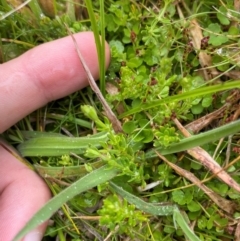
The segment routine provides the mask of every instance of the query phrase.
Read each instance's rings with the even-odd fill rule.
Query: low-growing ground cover
[[[108,41],[111,48],[111,65],[105,74],[101,66],[101,77],[99,84],[102,100],[90,87],[47,105],[29,116],[1,135],[17,148],[22,156],[26,158],[46,181],[55,196],[20,235],[43,220],[51,217],[52,223],[48,228],[44,240],[53,240],[57,235],[60,240],[204,240],[240,240],[239,209],[240,188],[239,167],[239,91],[239,10],[240,6],[238,1],[136,1],[132,0],[114,1],[30,1],[28,5],[6,16],[13,9],[20,5],[20,1],[2,1],[0,7],[0,27],[1,31],[0,60],[4,62],[17,56],[35,46],[77,32],[91,29]],[[98,38],[99,60],[103,67],[104,62],[101,54],[104,50]],[[104,100],[108,103],[108,107],[102,105]],[[48,211],[57,211],[54,216]]]

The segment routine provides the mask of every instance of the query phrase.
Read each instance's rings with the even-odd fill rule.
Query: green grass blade
[[[4,10],[10,11],[12,9],[7,1],[8,0],[2,0],[0,1],[1,5],[6,9]],[[0,19],[1,19],[1,18],[0,17]]]
[[[188,240],[195,241],[201,241],[195,234],[191,228],[189,226],[185,220],[183,216],[178,208],[176,208],[175,210],[174,208],[173,217],[174,223],[177,223],[180,227],[188,239]]]
[[[74,1],[70,1],[68,2],[67,3],[67,14],[71,20],[72,21],[76,21],[75,12],[75,5]]]
[[[91,0],[85,0],[86,5],[90,19],[92,28],[94,34],[96,45],[98,56],[99,65],[100,73],[100,89],[102,93],[103,96],[105,96],[105,30],[104,11],[104,0],[100,1],[100,11],[101,31],[101,42],[100,39],[99,32],[98,28],[93,9],[92,2]]]
[[[62,134],[58,133],[50,132],[32,131],[20,131],[20,132],[24,139],[36,138],[41,137],[58,137],[65,138],[66,136]]]
[[[43,177],[50,176],[48,177],[59,178],[70,178],[76,176],[80,178],[81,177],[87,174],[88,172],[86,169],[85,165],[72,166],[56,167],[43,166],[39,165],[34,165],[35,168],[39,174]],[[94,169],[95,169],[99,168],[105,164],[104,161],[100,160],[89,164]]]
[[[100,32],[101,36],[101,54],[100,71],[100,89],[104,97],[105,95],[105,88],[106,90],[105,81],[105,19],[104,4],[104,0],[100,0],[100,14],[101,28]]]
[[[106,166],[104,166],[90,173],[77,181],[54,197],[42,208],[37,212],[34,216],[16,236],[13,241],[18,241],[25,236],[25,235],[48,219],[65,203],[75,196],[96,186],[110,180],[117,175],[118,171],[115,169],[110,169]]]
[[[145,212],[149,213],[153,215],[160,216],[173,215],[174,222],[178,222],[177,223],[181,228],[188,239],[192,241],[200,241],[200,240],[189,227],[181,213],[176,205],[172,205],[158,206],[144,201],[120,187],[112,181],[110,183],[111,188],[117,193],[128,201],[129,203],[133,204],[139,209]]]
[[[166,148],[160,147],[162,148],[156,148],[151,150],[146,153],[146,158],[150,158],[155,157],[157,156],[155,152],[156,151],[162,154],[163,155],[165,155],[182,151],[190,149],[197,146],[201,146],[201,145],[216,141],[222,138],[236,133],[240,131],[240,120],[236,120],[238,121],[233,122],[203,133],[186,138],[177,143],[172,144],[168,147]]]
[[[34,14],[35,17],[37,17],[37,19],[41,19],[44,15],[42,11],[40,6],[39,5],[37,0],[33,0],[28,4],[30,8]]]
[[[46,118],[48,118],[56,120],[60,120],[64,122],[72,123],[80,126],[85,127],[89,129],[92,129],[92,123],[88,121],[73,117],[74,118],[67,118],[69,117],[65,115],[55,114],[47,113],[46,116]]]
[[[227,83],[211,86],[203,87],[177,95],[168,97],[161,100],[155,101],[151,103],[146,103],[148,104],[141,103],[141,105],[130,110],[120,115],[119,118],[121,118],[137,113],[141,111],[145,111],[149,109],[157,107],[161,105],[173,102],[178,101],[184,100],[190,98],[195,98],[203,96],[210,94],[213,94],[217,92],[236,88],[240,88],[240,80],[235,80],[237,81],[232,81]]]
[[[150,214],[160,216],[172,215],[174,210],[174,209],[178,208],[174,205],[169,205],[159,206],[149,203],[146,202],[134,195],[128,192],[121,187],[120,187],[113,182],[110,182],[110,185],[114,191],[124,198],[130,203],[135,205],[138,209]]]
[[[40,137],[30,139],[20,144],[17,149],[21,154],[23,156],[56,156],[67,155],[73,152],[76,154],[81,154],[85,152],[86,148],[90,145],[94,146],[99,147],[101,142],[106,142],[108,139],[108,132],[102,132],[94,135],[83,137],[62,137],[46,136],[48,137],[42,136],[38,136]]]

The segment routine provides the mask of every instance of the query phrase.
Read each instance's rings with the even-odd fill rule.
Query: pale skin
[[[77,55],[71,38],[67,37],[45,44],[41,45],[27,52],[21,56],[4,64],[0,65],[0,111],[1,115],[0,122],[0,133],[2,133],[18,121],[30,113],[52,101],[68,95],[87,86],[88,82],[86,74],[83,69]],[[0,241],[11,241],[16,234],[37,211],[51,198],[51,194],[48,188],[44,182],[38,175],[16,159],[0,145]],[[98,79],[99,73],[96,49],[93,35],[90,31],[74,35],[79,46],[79,48],[94,78]],[[47,223],[45,223],[36,229],[31,237],[23,239],[25,241],[34,241],[41,240],[46,228]],[[110,53],[108,45],[106,43],[106,66],[108,66],[110,59]]]

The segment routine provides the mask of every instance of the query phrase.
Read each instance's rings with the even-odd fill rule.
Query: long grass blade
[[[157,156],[155,152],[156,151],[162,154],[163,155],[165,155],[182,151],[190,149],[194,147],[201,146],[201,145],[216,141],[222,138],[236,133],[240,131],[240,120],[236,120],[238,121],[233,122],[206,132],[186,138],[177,143],[175,143],[166,148],[161,147],[161,148],[152,149],[146,153],[146,158],[150,158],[155,157]]]
[[[111,188],[117,193],[124,198],[130,203],[133,204],[139,209],[145,212],[149,213],[153,215],[160,216],[173,215],[174,222],[178,222],[177,223],[181,228],[188,239],[192,241],[200,241],[200,240],[194,233],[190,228],[181,213],[176,205],[170,205],[158,206],[144,201],[120,187],[112,181],[110,183]]]
[[[101,50],[100,48],[101,54],[100,71],[100,89],[104,97],[105,95],[105,88],[106,90],[105,81],[105,19],[104,4],[104,0],[101,0],[99,1],[100,5],[100,21],[101,27],[100,31],[101,37]]]
[[[188,240],[195,241],[201,241],[195,234],[191,228],[189,226],[185,220],[183,216],[178,208],[176,208],[175,210],[174,208],[173,217],[174,223],[177,223],[180,227],[188,239]]]
[[[162,206],[158,205],[158,206],[144,201],[136,196],[128,192],[121,187],[116,184],[112,181],[111,183],[110,181],[110,185],[114,191],[124,198],[130,203],[133,204],[139,209],[145,212],[149,213],[153,215],[161,216],[172,215],[175,208],[176,209],[177,208],[176,205],[164,205]]]
[[[35,168],[40,175],[45,178],[47,177],[60,178],[66,178],[79,177],[79,178],[87,174],[88,172],[85,165],[72,166],[56,167],[51,167],[38,165],[34,165]],[[95,169],[99,168],[105,164],[104,161],[100,160],[90,164],[90,166],[94,169]]]
[[[29,2],[29,6],[32,11],[33,12],[35,17],[37,17],[37,19],[41,19],[44,15],[40,6],[39,5],[38,1],[37,0],[33,0]]]
[[[145,111],[152,108],[158,107],[161,105],[177,101],[179,101],[191,98],[195,98],[210,94],[213,94],[217,92],[236,88],[240,88],[240,80],[235,80],[237,81],[232,81],[227,83],[215,85],[213,86],[202,87],[191,91],[173,96],[168,97],[151,103],[146,103],[148,104],[141,103],[141,105],[134,108],[132,108],[128,111],[125,112],[118,117],[121,118],[137,113],[141,111]]]
[[[86,148],[90,145],[92,145],[96,147],[100,147],[100,143],[108,140],[108,132],[101,132],[94,135],[83,137],[68,137],[40,136],[39,137],[30,139],[20,144],[17,149],[21,154],[23,156],[54,156],[69,155],[70,153],[81,154],[85,152]]]
[[[94,35],[97,49],[98,55],[99,66],[100,72],[100,89],[103,96],[105,96],[105,31],[104,12],[104,1],[100,1],[100,8],[101,32],[101,42],[100,39],[98,27],[94,13],[93,8],[92,1],[90,0],[85,0],[86,5],[90,19],[92,28]]]

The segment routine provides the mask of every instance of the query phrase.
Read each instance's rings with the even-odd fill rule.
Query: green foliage
[[[223,7],[225,6],[220,6],[219,11],[217,14],[217,17],[218,19],[222,25],[229,25],[230,23],[230,21],[228,17],[227,18],[228,12],[227,8]]]
[[[87,192],[75,197],[70,201],[71,205],[72,205],[77,209],[87,208],[91,208],[98,204],[100,197],[97,192],[89,192],[91,191]]]
[[[167,165],[165,164],[161,164],[159,165],[157,171],[158,169],[159,178],[164,181],[164,185],[167,187],[169,187],[172,183],[175,177],[174,173],[173,175],[172,173],[172,169]]]
[[[73,165],[72,161],[69,155],[65,155],[61,156],[61,158],[58,162],[58,165],[65,166],[69,166]]]
[[[201,229],[205,229],[209,230],[216,229],[214,230],[220,232],[221,229],[226,226],[228,222],[226,218],[221,217],[220,215],[215,212],[214,208],[208,208],[207,213],[208,211],[208,217],[204,216],[200,217],[198,220],[198,228]],[[217,226],[214,225],[217,224]]]
[[[170,127],[167,125],[163,126],[160,126],[159,129],[155,130],[154,133],[156,140],[154,140],[154,146],[157,147],[162,146],[164,147],[168,147],[170,144],[178,142],[180,140],[179,136],[174,127]]]
[[[209,43],[210,44],[212,44],[214,46],[219,46],[227,42],[228,42],[228,37],[224,35],[219,24],[215,23],[214,24],[210,24],[206,30],[211,34],[207,35],[210,36]]]
[[[109,139],[106,143],[102,143],[103,149],[97,150],[99,149],[91,147],[86,150],[85,156],[91,158],[101,158],[105,162],[111,167],[120,170],[121,175],[126,175],[130,177],[129,182],[133,182],[140,183],[144,185],[145,179],[149,176],[144,173],[144,164],[145,166],[144,157],[144,153],[138,150],[139,146],[132,143],[122,134],[117,134],[109,133]]]
[[[98,212],[99,215],[100,213],[100,225],[102,225],[108,228],[112,231],[113,231],[117,228],[118,229],[120,233],[125,233],[131,236],[133,235],[131,232],[132,228],[135,228],[136,230],[141,229],[143,222],[147,222],[147,217],[140,211],[136,210],[134,205],[130,204],[124,199],[122,199],[116,195],[110,195],[103,201],[103,205],[102,207]]]
[[[174,202],[178,203],[180,205],[188,204],[192,201],[193,197],[192,192],[187,189],[186,191],[178,190],[172,192],[172,197]]]
[[[63,37],[67,34],[64,24],[67,24],[73,33],[88,30],[94,31],[98,48],[101,77],[100,88],[104,95],[106,80],[117,88],[113,95],[107,88],[106,98],[122,125],[123,133],[114,133],[112,125],[104,114],[101,104],[89,88],[52,103],[35,112],[2,135],[12,143],[19,144],[18,150],[32,162],[43,177],[49,177],[48,183],[55,196],[19,235],[23,235],[49,217],[67,201],[68,207],[66,217],[58,213],[53,218],[55,223],[45,235],[70,240],[84,240],[103,239],[110,233],[109,240],[136,238],[140,240],[199,240],[198,235],[202,241],[232,240],[234,235],[228,232],[234,224],[233,218],[239,218],[239,213],[228,216],[199,188],[194,186],[166,163],[159,159],[155,151],[157,151],[171,162],[190,172],[202,181],[209,177],[209,171],[184,151],[199,145],[212,155],[223,167],[239,155],[239,121],[229,123],[238,109],[238,101],[230,102],[233,91],[239,88],[239,15],[231,1],[185,1],[181,5],[172,0],[156,1],[134,1],[130,0],[116,1],[85,1],[75,5],[75,11],[72,2],[63,0],[55,1],[54,14],[42,15],[47,12],[39,7],[36,0],[32,0],[33,4],[1,20],[0,61],[4,62],[18,56],[27,50],[42,43]],[[175,116],[183,125],[213,112],[229,102],[227,109],[199,133],[185,139],[177,129],[172,120]],[[214,177],[205,184],[216,194],[229,201],[239,203],[240,194]],[[111,63],[104,79],[103,41],[105,37],[109,43],[111,51]],[[196,20],[204,37],[198,40],[202,43],[199,49],[194,48],[193,43],[196,32],[192,34],[192,20]],[[14,1],[0,0],[0,18],[14,7]],[[228,172],[240,183],[239,162],[226,168]],[[79,214],[92,218],[101,216],[98,221],[86,220],[76,221],[70,218]],[[210,58],[212,66],[205,66],[200,56],[207,54]],[[225,138],[220,145],[218,140],[232,134],[231,142]],[[75,225],[80,231],[80,235],[76,232]],[[237,99],[238,92],[232,96]],[[73,185],[65,189],[69,183]]]

